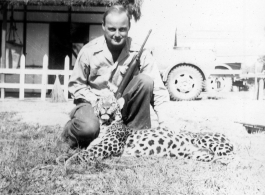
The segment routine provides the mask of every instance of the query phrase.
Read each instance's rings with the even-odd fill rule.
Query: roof
[[[143,0],[0,0],[0,5],[11,5],[16,6],[23,5],[44,6],[83,6],[87,7],[92,6],[111,6],[114,4],[122,4],[126,6],[131,14],[132,15],[133,15],[136,21],[140,19],[141,15],[141,7]],[[3,7],[1,6],[0,10]]]
[[[64,5],[69,6],[67,5],[78,6],[110,6],[117,3],[127,4],[131,3],[136,5],[138,6],[141,1],[137,0],[0,0],[0,4],[7,3],[11,5],[25,5],[23,4],[30,5]]]

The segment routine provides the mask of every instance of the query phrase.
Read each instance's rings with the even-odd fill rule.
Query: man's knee
[[[135,77],[135,78],[139,83],[139,87],[143,88],[147,90],[153,90],[154,84],[154,83],[153,79],[149,76],[145,74],[140,74]]]
[[[69,120],[65,126],[64,131],[64,135],[72,142],[71,147],[87,147],[91,141],[93,141],[98,135],[100,130],[100,126],[98,118],[94,114],[92,106],[89,104],[82,104],[84,105],[79,105],[75,108],[73,110],[70,115],[71,119]]]

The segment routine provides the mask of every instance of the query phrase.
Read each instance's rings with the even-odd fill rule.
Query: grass
[[[62,129],[60,126],[31,126],[21,122],[15,117],[15,113],[9,113],[5,112],[0,114],[0,194],[138,194],[181,194],[194,195],[249,194],[265,194],[265,174],[264,161],[259,157],[257,141],[265,138],[265,134],[261,133],[238,137],[242,140],[236,144],[238,155],[234,162],[226,166],[218,164],[160,158],[114,158],[110,159],[90,165],[83,164],[79,165],[74,164],[67,167],[57,164],[55,159],[64,152],[63,148],[56,147],[56,141]],[[243,139],[250,140],[246,145]]]

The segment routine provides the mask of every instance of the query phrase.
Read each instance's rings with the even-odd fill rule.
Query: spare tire
[[[211,92],[230,92],[232,89],[233,81],[231,77],[223,77],[211,76],[207,79],[206,84],[206,91]]]
[[[172,69],[167,78],[166,85],[172,100],[192,100],[199,96],[203,88],[203,76],[199,70],[192,66],[188,65],[180,65],[182,66],[178,66],[173,69]]]

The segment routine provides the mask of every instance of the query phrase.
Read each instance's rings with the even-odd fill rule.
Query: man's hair
[[[122,5],[115,5],[111,6],[104,14],[103,17],[103,25],[105,25],[106,16],[112,13],[120,13],[118,14],[124,13],[126,14],[128,18],[129,26],[130,28],[130,22],[131,16],[128,10]]]

